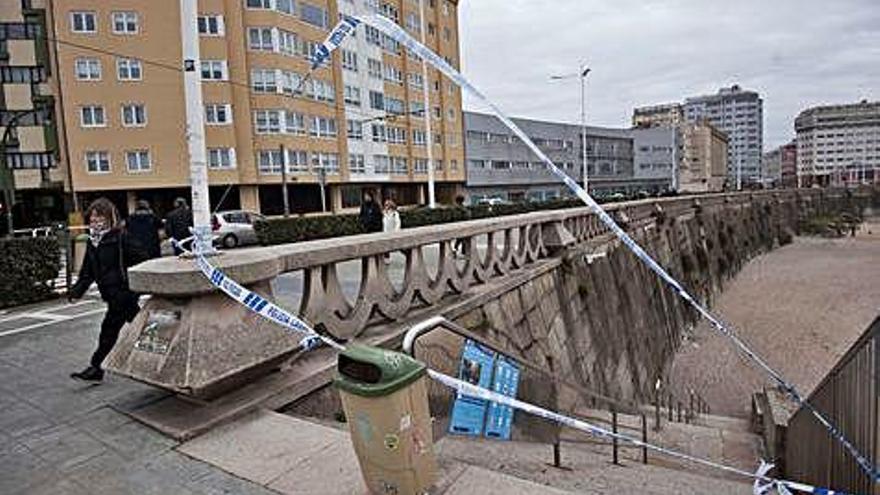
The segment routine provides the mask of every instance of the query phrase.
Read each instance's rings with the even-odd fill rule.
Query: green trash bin
[[[339,391],[349,426],[352,442],[359,461],[364,480],[371,493],[384,494],[414,495],[427,493],[436,479],[437,467],[433,445],[430,412],[428,407],[426,366],[404,354],[374,347],[352,345],[338,356],[336,384]]]

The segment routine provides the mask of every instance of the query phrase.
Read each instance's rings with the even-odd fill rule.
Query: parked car
[[[212,217],[212,228],[216,243],[226,248],[232,248],[243,245],[256,244],[258,241],[253,224],[257,221],[261,220],[265,217],[257,213],[240,210],[231,210],[215,213]]]
[[[493,206],[507,204],[508,201],[496,196],[494,197],[486,197],[480,198],[477,202],[478,205],[484,205]]]

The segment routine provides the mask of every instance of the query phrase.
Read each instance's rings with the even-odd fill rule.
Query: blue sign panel
[[[494,352],[470,340],[466,340],[463,352],[458,375],[459,379],[484,388],[489,388],[492,382],[493,368],[495,357]],[[457,393],[450,418],[449,433],[475,436],[482,436],[487,406],[487,401]]]
[[[510,440],[514,411],[511,407],[493,402],[489,404],[486,421],[485,432],[486,437]],[[504,356],[499,356],[496,362],[492,391],[511,397],[516,397],[520,371],[516,363]]]

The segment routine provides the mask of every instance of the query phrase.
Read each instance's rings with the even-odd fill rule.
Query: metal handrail
[[[402,348],[405,353],[413,357],[415,351],[414,347],[417,340],[427,333],[436,330],[440,327],[462,337],[473,340],[486,347],[515,361],[522,367],[534,372],[551,381],[570,388],[583,395],[617,407],[618,412],[630,412],[634,414],[639,414],[639,408],[638,404],[623,401],[588,390],[581,386],[559,378],[543,369],[515,356],[510,356],[508,352],[493,343],[463,327],[441,316],[435,316],[411,326],[405,335]]]

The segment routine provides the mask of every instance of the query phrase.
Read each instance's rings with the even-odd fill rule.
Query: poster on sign
[[[513,407],[492,402],[488,406],[485,429],[485,437],[506,440],[510,439],[514,413]],[[520,371],[515,362],[503,355],[499,355],[496,361],[492,390],[508,397],[516,397]]]

